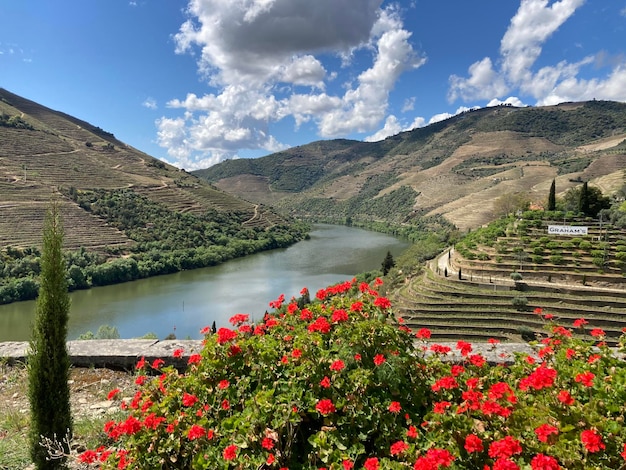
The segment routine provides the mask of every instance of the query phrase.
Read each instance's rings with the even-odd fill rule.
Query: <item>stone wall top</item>
[[[202,340],[159,340],[134,339],[119,339],[117,340],[77,340],[68,342],[68,350],[72,365],[76,367],[105,367],[117,369],[133,369],[139,359],[143,357],[150,362],[158,358],[163,359],[167,365],[172,365],[181,369],[185,368],[190,355],[201,352],[202,346]],[[515,353],[522,353],[533,354],[532,348],[527,343],[501,343],[495,346],[487,343],[472,343],[474,354],[478,353],[483,355],[489,363],[509,363],[513,361]],[[29,342],[0,342],[0,359],[13,363],[25,362],[28,354]],[[445,357],[451,361],[462,361],[463,359],[456,347],[456,343],[440,342],[438,344],[448,346],[453,350]],[[182,357],[173,357],[176,349],[183,349]],[[428,343],[417,345],[426,347]]]

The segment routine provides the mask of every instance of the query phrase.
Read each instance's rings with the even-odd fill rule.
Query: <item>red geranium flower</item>
[[[379,462],[377,458],[375,457],[371,457],[367,459],[366,459],[364,463],[364,469],[367,470],[378,470],[379,468]]]
[[[411,425],[407,431],[407,437],[414,438],[416,438],[418,435],[417,429],[415,426]]]
[[[548,439],[551,434],[558,434],[558,428],[555,427],[548,424],[542,424],[541,426],[537,427],[534,431],[538,438],[542,442],[548,442]]]
[[[595,328],[597,329],[592,329],[590,333],[592,337],[603,337],[606,335],[605,331],[599,328]]]
[[[374,358],[373,360],[375,365],[378,366],[385,362],[386,361],[385,356],[384,356],[381,354],[377,354]]]
[[[471,434],[465,438],[465,442],[464,447],[468,453],[479,452],[483,452],[483,444],[481,439],[477,435]]]
[[[205,436],[206,432],[204,428],[198,425],[193,424],[189,430],[187,434],[188,439],[191,440],[195,440]]]
[[[589,452],[594,453],[604,449],[606,447],[602,440],[602,437],[596,431],[592,430],[585,430],[581,432],[581,441],[585,447]]]
[[[406,442],[402,441],[398,441],[391,445],[390,450],[390,454],[393,455],[398,455],[408,450],[409,446]]]
[[[589,371],[586,372],[577,374],[575,378],[575,381],[587,387],[592,387],[595,376],[596,375]]]
[[[492,442],[489,448],[488,455],[493,458],[503,459],[507,459],[513,456],[522,452],[522,449],[519,441],[511,436],[507,436],[502,439]]]
[[[186,392],[183,394],[183,398],[182,400],[183,406],[188,407],[190,407],[194,405],[198,400],[198,398],[194,395],[193,395]]]
[[[531,466],[532,470],[557,470],[561,469],[560,465],[559,465],[557,460],[550,456],[547,456],[543,454],[537,454],[531,461]]]
[[[418,338],[423,339],[427,339],[431,337],[431,332],[429,329],[425,328],[422,328],[414,335]]]
[[[557,399],[562,403],[569,406],[573,404],[575,400],[567,390],[562,390],[557,394]]]
[[[588,321],[583,318],[579,318],[573,322],[573,326],[576,328],[579,328],[589,323],[588,322]]]
[[[219,328],[217,332],[217,340],[218,344],[223,344],[232,340],[236,338],[238,333],[235,331],[228,328]]]
[[[393,413],[398,413],[401,411],[401,407],[400,403],[396,401],[392,401],[388,407],[388,410]]]
[[[331,364],[330,369],[331,370],[336,371],[340,371],[344,369],[345,367],[345,365],[343,361],[341,360],[336,360]]]
[[[321,414],[323,415],[327,415],[336,411],[335,405],[333,403],[330,399],[323,399],[318,402],[316,406],[316,410]]]
[[[493,469],[494,470],[519,470],[519,466],[513,461],[508,459],[502,458],[504,459],[499,459],[494,462]]]
[[[225,460],[232,460],[236,458],[237,446],[235,445],[230,445],[225,448],[223,452],[223,456]]]
[[[320,382],[320,386],[321,386],[324,388],[329,388],[331,385],[330,380],[326,375]]]
[[[270,437],[265,437],[262,441],[261,446],[262,444],[262,447],[268,450],[269,450],[273,449],[275,444],[273,439],[269,438]]]

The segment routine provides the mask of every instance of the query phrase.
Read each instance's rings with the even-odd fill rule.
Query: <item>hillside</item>
[[[622,229],[624,220],[598,222],[588,218],[572,217],[560,212],[529,211],[518,217],[503,218],[472,232],[429,264],[420,275],[410,277],[390,293],[398,313],[404,318],[407,325],[416,329],[428,328],[437,340],[468,339],[483,341],[493,338],[503,341],[521,341],[546,334],[545,327],[552,319],[562,326],[571,327],[576,335],[583,336],[595,328],[603,329],[607,342],[614,345],[626,325],[626,290],[626,232]],[[588,235],[572,236],[548,234],[548,225],[563,225],[564,218],[567,225],[583,226],[588,229]],[[615,209],[610,220],[623,217],[624,211]],[[576,325],[580,318],[585,318],[586,329]]]
[[[331,221],[375,221],[406,223],[420,215],[441,215],[462,230],[478,227],[498,216],[492,202],[504,193],[526,193],[534,203],[546,200],[551,181],[555,178],[560,194],[584,180],[610,194],[621,187],[626,166],[626,104],[600,101],[569,103],[549,107],[523,108],[503,106],[470,111],[441,122],[400,134],[375,143],[341,140],[315,142],[256,159],[230,160],[194,173],[221,188],[248,200],[270,205],[285,213]]]
[[[85,278],[76,287],[86,287],[92,282],[99,284],[207,265],[237,256],[292,243],[304,236],[303,230],[261,204],[244,201],[200,179],[137,150],[116,139],[113,135],[93,125],[0,89],[0,272],[0,303],[15,298],[15,293],[6,293],[7,285],[17,279],[37,276],[37,248],[41,242],[43,219],[51,200],[58,201],[65,228],[65,248],[81,252],[75,264]],[[133,272],[122,275],[111,275],[86,271],[87,265],[98,265],[115,258],[126,259],[126,268]]]

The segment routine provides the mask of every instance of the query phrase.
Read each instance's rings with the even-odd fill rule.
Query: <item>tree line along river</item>
[[[230,317],[237,313],[247,313],[254,319],[260,319],[269,306],[269,302],[284,294],[287,299],[299,296],[302,288],[307,287],[313,297],[317,290],[351,278],[358,273],[379,269],[388,250],[396,257],[409,246],[407,242],[388,235],[350,227],[319,224],[314,226],[309,240],[302,241],[288,248],[268,251],[229,261],[217,266],[144,279],[127,283],[74,292],[70,294],[72,303],[68,328],[68,339],[74,339],[88,331],[96,332],[100,325],[116,326],[122,338],[132,338],[151,333],[162,339],[172,333],[178,338],[200,339],[200,329],[215,322],[217,326],[226,326]],[[29,341],[35,309],[35,300],[0,306],[0,341]]]

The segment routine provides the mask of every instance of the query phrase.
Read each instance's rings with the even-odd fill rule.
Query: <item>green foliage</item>
[[[65,264],[62,251],[63,231],[58,206],[54,203],[48,210],[44,221],[43,244],[41,262],[41,286],[37,302],[35,321],[28,359],[29,387],[29,395],[31,414],[30,437],[30,452],[37,469],[53,469],[65,467],[63,459],[49,461],[46,449],[41,445],[42,438],[59,441],[68,454],[67,442],[61,442],[65,436],[71,435],[72,423],[70,404],[70,394],[68,382],[70,363],[66,345],[70,303],[67,287]]]
[[[516,296],[511,300],[512,306],[518,310],[525,310],[525,307],[526,309],[528,303],[528,299],[526,297],[520,296]]]
[[[246,315],[237,315],[231,320],[238,330],[220,328],[215,335],[208,334],[202,355],[192,356],[190,369],[183,375],[170,368],[160,369],[161,379],[148,380],[131,405],[128,419],[107,425],[108,435],[129,453],[122,458],[137,468],[225,468],[229,467],[257,469],[269,464],[292,469],[330,467],[348,459],[361,467],[366,459],[386,452],[394,442],[404,439],[407,423],[419,424],[425,412],[424,399],[428,392],[428,377],[420,367],[411,336],[399,328],[390,311],[387,299],[376,294],[369,285],[348,282],[317,292],[319,301],[300,309],[295,301],[284,307],[282,297],[272,304],[280,309],[266,316],[261,324],[248,325]],[[105,464],[105,469],[119,466],[119,454],[113,453]],[[155,424],[132,427],[132,423],[149,422]]]
[[[31,124],[24,120],[18,115],[9,115],[4,113],[0,113],[0,127],[9,127],[19,129],[23,129],[32,130],[35,128]]]
[[[458,341],[455,361],[449,361],[450,346],[424,342],[417,348],[404,328],[395,323],[387,302],[363,285],[357,292],[351,282],[318,291],[318,302],[301,308],[294,301],[285,307],[282,298],[273,303],[277,309],[255,325],[249,325],[244,314],[230,319],[236,329],[221,328],[215,335],[208,335],[202,353],[190,357],[188,370],[183,374],[156,361],[152,365],[140,360],[138,381],[145,383],[137,393],[115,390],[115,399],[128,404],[127,418],[106,423],[103,446],[80,454],[79,462],[97,467],[103,459],[103,468],[222,469],[390,469],[529,469],[608,470],[623,467],[626,438],[626,364],[603,341],[606,335],[599,327],[590,330],[593,341],[573,338],[573,329],[551,323],[540,307],[534,310],[546,323],[545,338],[538,342],[532,329],[520,325],[518,334],[531,343],[532,352],[510,356],[494,342],[491,347],[497,363],[492,365],[467,342]],[[583,334],[585,319],[575,320],[576,333]],[[430,331],[424,328],[415,333],[418,338],[430,338]],[[624,336],[619,342],[622,353],[626,347]]]
[[[96,333],[89,331],[80,335],[77,339],[80,340],[92,340],[115,339],[119,339],[120,335],[117,327],[108,325],[100,325]],[[151,339],[150,337],[145,339]]]
[[[382,263],[382,272],[383,276],[386,276],[391,269],[396,265],[395,261],[390,251],[388,251]]]

